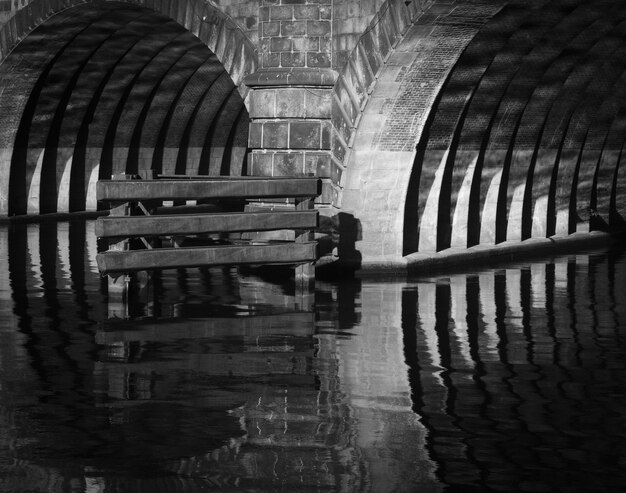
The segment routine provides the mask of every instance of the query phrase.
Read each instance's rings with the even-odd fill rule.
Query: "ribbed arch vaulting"
[[[94,182],[120,172],[134,174],[146,170],[168,174],[244,175],[247,148],[248,116],[241,89],[232,80],[242,76],[245,61],[237,60],[246,52],[247,46],[221,46],[221,50],[238,50],[239,54],[229,53],[231,71],[227,70],[210,48],[177,21],[137,5],[119,2],[92,2],[69,8],[51,17],[25,37],[0,63],[0,83],[5,89],[0,96],[0,106],[5,124],[0,131],[0,149],[3,162],[10,163],[3,207],[11,215],[94,210],[97,206],[93,192]],[[202,38],[202,20],[192,21]],[[225,45],[226,36],[216,42]]]
[[[626,3],[607,0],[571,0],[510,2],[478,31],[462,52],[438,94],[417,144],[417,152],[408,189],[405,218],[404,254],[419,251],[439,251],[449,248],[570,234],[582,229],[620,229],[624,227],[626,200],[624,190],[626,107]]]

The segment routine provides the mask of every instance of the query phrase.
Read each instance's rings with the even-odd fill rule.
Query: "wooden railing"
[[[298,284],[309,283],[314,277],[314,263],[318,257],[313,231],[318,226],[318,212],[312,208],[314,200],[321,192],[321,182],[318,178],[302,177],[269,178],[263,177],[202,177],[166,178],[155,179],[122,179],[102,180],[97,183],[97,199],[112,204],[110,216],[99,218],[96,223],[96,235],[108,242],[108,250],[97,255],[97,262],[100,272],[114,277],[126,273],[163,269],[238,264],[257,265],[287,264],[296,266],[295,278]],[[169,208],[159,207],[163,201],[280,199],[293,199],[293,210],[265,212],[216,212],[212,213],[194,212],[182,214],[166,213]],[[295,230],[295,241],[267,242],[247,241],[238,233],[283,230]],[[207,239],[206,244],[191,246],[179,246],[190,237]],[[211,244],[207,237],[213,234],[227,235],[230,241]]]

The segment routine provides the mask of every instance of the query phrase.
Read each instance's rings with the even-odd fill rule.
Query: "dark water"
[[[271,282],[230,268],[165,272],[154,284],[136,291],[131,306],[120,305],[96,271],[93,222],[1,227],[0,231],[0,492],[369,491],[373,492],[510,491],[626,491],[626,254],[623,246],[607,251],[408,282],[318,282],[314,296],[297,299],[289,282]]]

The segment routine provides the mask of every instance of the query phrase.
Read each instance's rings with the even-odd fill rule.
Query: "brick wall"
[[[324,0],[262,0],[262,5],[259,11],[260,25],[260,35],[261,65],[265,68],[287,68],[294,67],[327,68],[332,65],[332,46],[331,39],[332,33],[331,18],[332,14],[331,5]]]

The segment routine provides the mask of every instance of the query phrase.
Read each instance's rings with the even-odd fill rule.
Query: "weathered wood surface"
[[[98,237],[126,237],[184,235],[230,232],[265,231],[287,229],[315,229],[318,225],[318,211],[314,210],[299,211],[249,212],[235,213],[189,214],[149,216],[113,216],[97,218],[95,232]]]
[[[131,272],[145,270],[240,264],[256,265],[265,264],[298,264],[317,260],[316,242],[307,243],[282,243],[258,245],[238,245],[172,248],[159,248],[142,250],[110,251],[98,254],[96,258],[99,270],[102,274]]]
[[[290,312],[278,314],[245,316],[227,318],[222,317],[197,319],[179,318],[117,320],[108,320],[104,322],[96,333],[96,344],[112,344],[118,342],[166,341],[179,339],[218,338],[229,336],[237,336],[255,338],[264,336],[285,335],[311,335],[315,328],[315,317],[313,312]]]
[[[258,177],[225,177],[223,178],[195,178],[187,180],[175,179],[135,180],[100,180],[97,184],[97,200],[116,202],[132,201],[169,200],[220,199],[233,198],[277,198],[318,196],[321,192],[321,179],[309,177],[272,178]]]
[[[296,292],[302,295],[311,291],[314,285],[315,275],[314,263],[308,262],[296,266],[295,270],[296,288]],[[313,229],[302,228],[301,230],[297,231],[295,240],[296,244],[307,243],[314,240],[314,234]],[[297,211],[304,211],[313,209],[314,203],[314,197],[307,197],[302,199],[296,199],[295,207]]]

